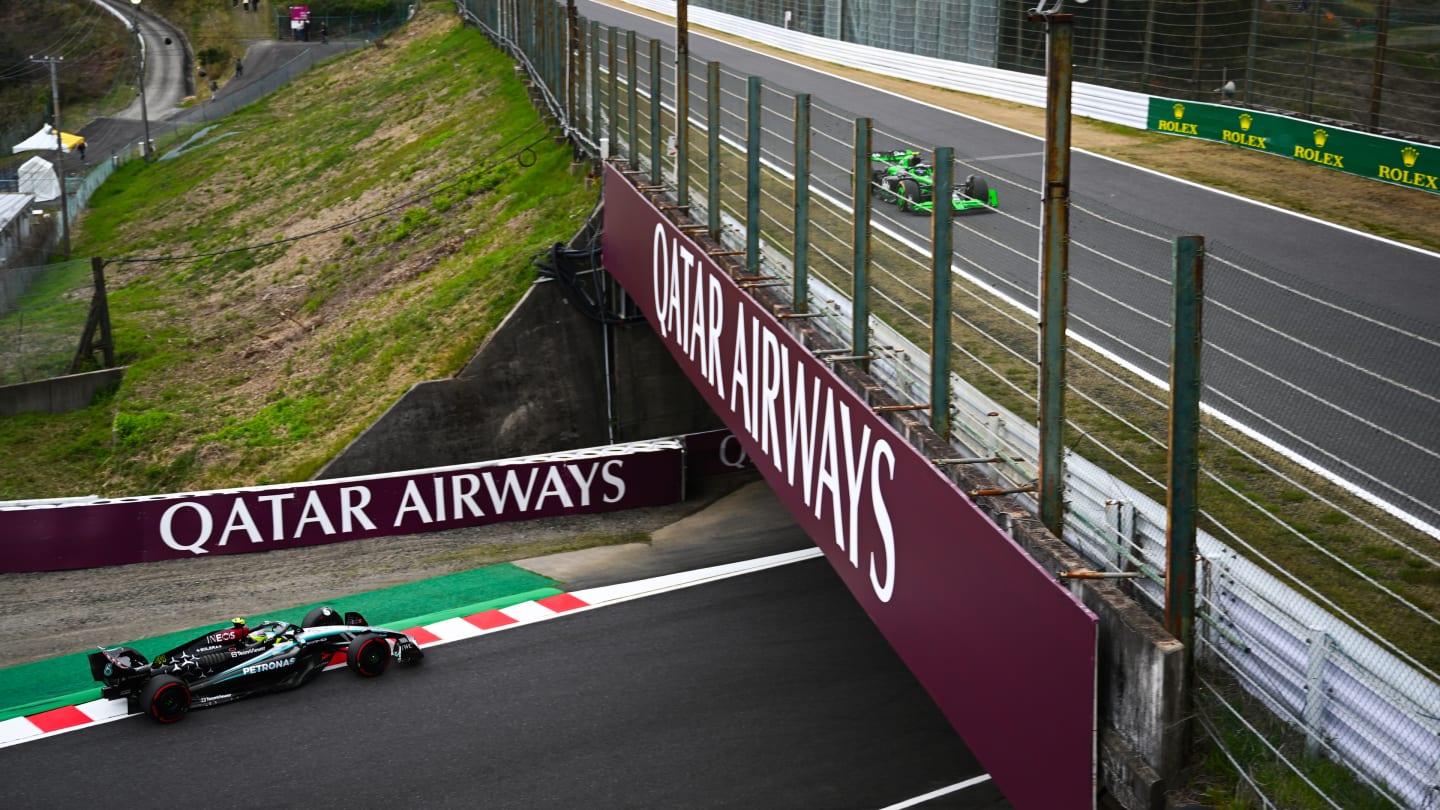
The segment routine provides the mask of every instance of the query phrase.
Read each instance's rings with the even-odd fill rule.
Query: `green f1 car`
[[[884,202],[896,204],[901,211],[932,212],[934,207],[935,185],[933,167],[923,162],[920,150],[905,149],[871,153],[871,181],[878,189],[879,198]],[[950,196],[952,209],[957,212],[998,208],[998,196],[983,177],[969,174],[963,184],[955,185]]]

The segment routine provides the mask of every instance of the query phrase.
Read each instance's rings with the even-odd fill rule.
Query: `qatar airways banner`
[[[0,572],[8,573],[93,567],[220,554],[234,554],[440,530],[527,519],[593,513],[674,503],[682,498],[684,451],[678,439],[612,446],[499,461],[318,482],[0,510]]]
[[[736,283],[700,246],[675,226],[611,166],[606,165],[603,263],[638,303],[671,352],[879,628],[933,698],[1015,807],[1072,810],[1094,807],[1096,619],[935,468]]]

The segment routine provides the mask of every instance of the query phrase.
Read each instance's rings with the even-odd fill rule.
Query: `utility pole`
[[[1047,91],[1040,275],[1040,331],[1039,414],[1040,450],[1038,503],[1041,522],[1057,537],[1062,537],[1065,519],[1063,489],[1064,482],[1065,370],[1067,349],[1070,164],[1071,91],[1073,60],[1073,16],[1060,13],[1061,1],[1049,9],[1035,8],[1028,20],[1047,25]]]
[[[55,169],[60,191],[60,205],[62,217],[63,249],[64,259],[69,260],[71,253],[69,219],[68,215],[69,197],[63,162],[64,147],[61,125],[61,110],[58,89],[57,64],[63,61],[63,57],[31,57],[31,62],[48,63],[51,77],[54,118],[53,124],[56,138],[56,152]]]
[[[131,0],[132,8],[132,27],[137,39],[139,50],[138,86],[141,108],[144,137],[142,144],[142,158],[147,164],[151,159],[151,142],[146,101],[145,86],[145,64],[146,60],[145,45],[139,24],[138,15],[141,0]]]

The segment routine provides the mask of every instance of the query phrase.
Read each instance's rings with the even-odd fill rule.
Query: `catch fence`
[[[1097,0],[1087,3],[1068,2],[1062,10],[1074,16],[1076,80],[1164,97],[1208,101],[1231,98],[1243,105],[1353,124],[1372,131],[1414,134],[1433,141],[1440,138],[1440,107],[1431,102],[1440,92],[1440,6],[1415,0],[1380,0],[1371,4],[1322,0]],[[994,0],[698,0],[692,5],[789,30],[907,53],[1043,76],[1045,63],[1044,30],[1027,23],[1027,13],[1037,5],[1054,6],[1054,1],[1021,3]]]
[[[1440,334],[1254,260],[1221,239],[1207,238],[1202,524],[1197,638],[1200,723],[1255,793],[1271,801],[1296,789],[1314,806],[1436,808],[1440,781],[1439,542],[1416,525],[1440,525],[1436,494],[1402,483],[1434,468],[1434,420],[1394,421],[1384,411],[1431,412],[1440,394],[1433,358]],[[893,206],[894,186],[877,185],[857,201],[853,177],[872,168],[868,152],[917,147],[929,161],[942,146],[894,121],[877,126],[863,115],[710,62],[691,62],[682,114],[671,45],[580,18],[571,25],[564,5],[536,0],[463,0],[462,11],[523,62],[568,135],[593,153],[626,163],[638,181],[660,186],[719,242],[741,255],[756,283],[792,293],[788,309],[870,359],[870,371],[902,402],[930,402],[931,219]],[[1177,233],[1098,200],[1072,188],[1071,303],[1064,539],[1100,570],[1133,573],[1133,595],[1154,606],[1164,602],[1170,268]],[[960,456],[989,459],[984,470],[1003,487],[1031,486],[1038,473],[1036,326],[1039,204],[1034,181],[954,148],[956,182],[975,174],[997,193],[1000,207],[956,213],[948,375],[950,437]],[[1310,777],[1328,761],[1341,762],[1354,776],[1349,787]],[[1351,459],[1379,444],[1386,460],[1379,466]],[[1324,339],[1343,323],[1344,345]]]

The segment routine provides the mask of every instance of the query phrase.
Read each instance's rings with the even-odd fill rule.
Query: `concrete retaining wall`
[[[121,367],[41,380],[34,382],[0,386],[0,417],[7,417],[29,412],[53,414],[64,413],[88,407],[99,392],[118,386],[124,376],[125,368]]]
[[[645,322],[608,327],[610,382],[607,386],[607,339],[602,326],[573,307],[562,284],[541,281],[532,287],[456,378],[419,383],[319,472],[318,479],[390,472],[571,449],[695,432],[722,426]]]

